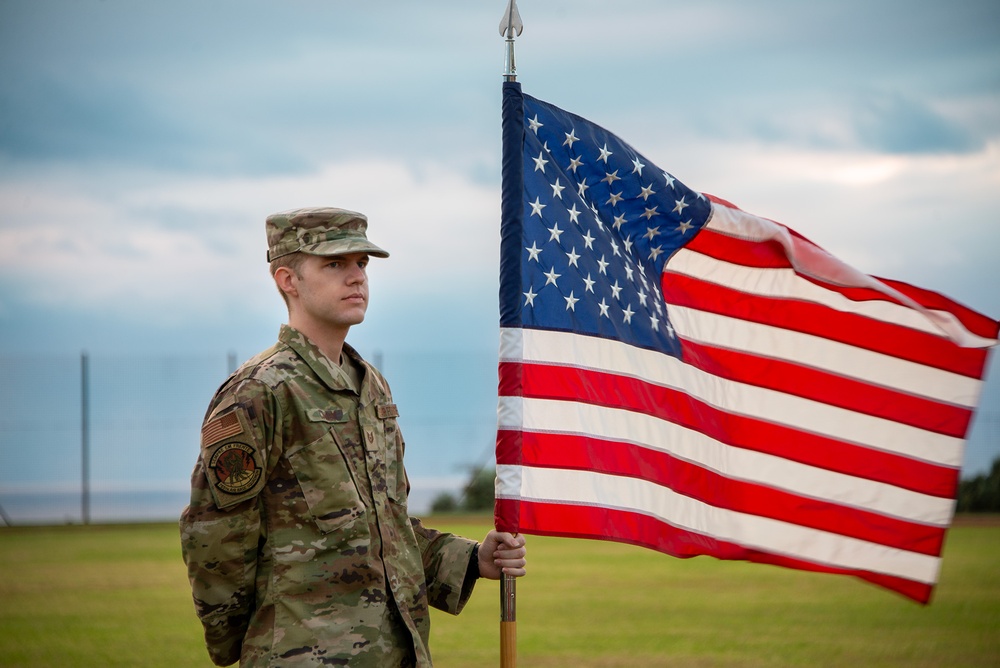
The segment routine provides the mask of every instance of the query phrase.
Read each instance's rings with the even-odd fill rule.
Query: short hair
[[[271,261],[269,265],[271,275],[273,278],[278,268],[285,267],[291,270],[297,277],[301,278],[302,274],[301,269],[306,259],[306,254],[297,250],[296,252],[281,256]],[[287,294],[276,284],[279,293],[287,306],[290,306]]]

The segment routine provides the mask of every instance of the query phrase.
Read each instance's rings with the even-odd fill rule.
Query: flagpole
[[[514,576],[501,573],[500,592],[500,606],[501,610],[500,629],[500,668],[516,668],[516,580]],[[500,35],[505,37],[505,63],[503,75],[505,82],[516,82],[516,69],[514,51],[514,40],[516,35],[520,35],[523,30],[523,26],[515,0],[508,0],[508,4],[499,26]]]

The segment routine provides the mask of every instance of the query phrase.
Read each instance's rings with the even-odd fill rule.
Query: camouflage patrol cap
[[[266,230],[269,249],[267,255],[268,262],[297,251],[314,255],[336,255],[356,253],[363,253],[382,258],[388,257],[389,253],[368,241],[366,235],[367,219],[364,214],[339,208],[324,207],[298,209],[269,215],[266,220]]]

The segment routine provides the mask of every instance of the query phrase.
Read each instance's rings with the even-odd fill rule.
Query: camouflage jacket
[[[393,649],[385,631],[387,618],[396,627],[396,636],[412,647],[418,666],[430,666],[428,604],[457,615],[473,589],[465,577],[476,542],[426,528],[407,513],[408,484],[403,466],[404,444],[397,425],[397,411],[384,378],[346,344],[343,351],[358,371],[359,393],[353,380],[294,329],[283,325],[276,345],[244,364],[216,393],[202,427],[202,452],[193,472],[191,500],[180,520],[182,550],[210,656],[217,665],[266,666],[344,665],[382,667]]]

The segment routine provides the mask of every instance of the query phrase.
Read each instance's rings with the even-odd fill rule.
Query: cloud
[[[503,8],[455,1],[442,3],[432,12],[412,3],[246,3],[143,5],[113,0],[97,4],[43,1],[0,6],[0,54],[9,71],[0,83],[0,259],[4,304],[15,298],[54,308],[123,310],[161,319],[222,318],[234,308],[263,309],[249,296],[273,289],[260,270],[263,216],[272,211],[314,204],[350,205],[371,215],[373,237],[394,251],[391,261],[373,267],[390,294],[485,284],[488,295],[495,278],[499,175],[499,78],[503,43],[496,29]],[[637,0],[610,12],[603,1],[557,0],[521,9],[526,28],[516,44],[524,89],[615,130],[688,184],[787,223],[877,272],[920,280],[928,272],[968,291],[980,270],[984,222],[997,207],[996,150],[1000,129],[994,67],[999,50],[996,3],[972,2],[962,14],[925,0],[904,12],[894,3],[796,3],[774,0],[753,7],[727,0],[684,6]],[[206,298],[207,285],[222,299]]]
[[[981,150],[983,141],[974,139],[963,126],[953,122],[933,110],[927,105],[898,93],[886,92],[874,92],[861,99],[854,107],[854,121],[858,137],[863,145],[877,151],[894,154],[945,153],[962,153]]]
[[[479,33],[455,22],[469,16],[467,7],[452,6],[453,20],[443,20],[443,11],[430,15],[421,7],[380,3],[366,6],[332,2],[246,3],[139,5],[111,0],[100,3],[64,3],[40,0],[31,7],[0,5],[0,57],[6,68],[0,84],[0,157],[11,163],[69,161],[152,165],[165,170],[254,175],[314,171],[330,160],[357,154],[427,153],[451,145],[479,145],[495,137],[494,103],[500,78],[481,75],[499,59],[503,41],[486,42]],[[484,162],[481,151],[453,151],[456,160]]]
[[[223,316],[227,310],[259,310],[262,295],[273,292],[265,261],[264,218],[271,212],[306,206],[332,205],[361,210],[371,218],[370,238],[392,251],[392,259],[374,266],[378,282],[392,285],[393,291],[447,290],[455,283],[488,287],[495,281],[498,250],[498,189],[473,183],[467,176],[443,165],[361,160],[348,163],[329,163],[312,174],[275,177],[207,178],[148,173],[143,175],[108,172],[66,173],[61,178],[9,180],[0,185],[0,282],[24,300],[57,309],[109,309],[144,320],[204,319]],[[107,183],[119,184],[110,193]]]
[[[55,160],[140,162],[153,160],[163,166],[169,165],[179,169],[191,167],[194,160],[189,148],[199,139],[197,129],[170,115],[166,107],[149,98],[147,91],[130,87],[119,81],[81,80],[66,75],[53,77],[15,72],[0,89],[0,116],[4,125],[11,129],[0,142],[0,152],[7,160],[41,162]]]

